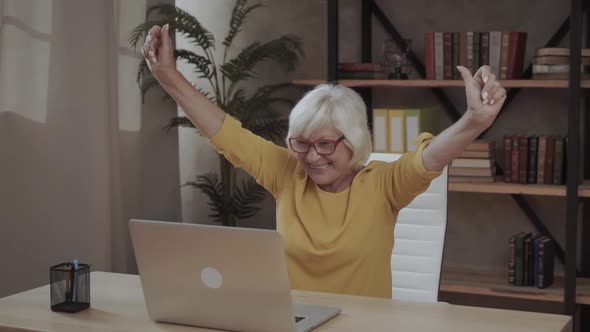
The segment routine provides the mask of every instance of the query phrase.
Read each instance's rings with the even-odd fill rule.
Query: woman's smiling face
[[[350,163],[353,153],[351,149],[345,144],[343,135],[335,128],[331,126],[327,126],[319,128],[306,137],[296,137],[290,139],[291,148],[295,152],[297,157],[312,180],[322,189],[329,192],[339,192],[348,188],[352,182],[355,174],[350,167]],[[306,152],[296,152],[305,150],[306,145],[310,147]],[[308,144],[313,141],[312,145]]]

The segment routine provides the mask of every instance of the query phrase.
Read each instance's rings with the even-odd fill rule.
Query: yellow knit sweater
[[[433,136],[427,133],[421,134],[417,140],[417,151],[404,154],[398,161],[391,163],[373,161],[356,175],[350,188],[342,192],[332,193],[324,191],[311,181],[296,158],[286,149],[276,145],[242,128],[240,122],[226,115],[222,128],[209,140],[215,149],[236,166],[244,169],[276,198],[277,231],[283,236],[286,253],[288,270],[292,288],[304,290],[390,298],[392,290],[390,258],[394,242],[393,233],[399,210],[411,202],[413,198],[427,189],[430,182],[441,172],[427,172],[422,163],[421,152]]]

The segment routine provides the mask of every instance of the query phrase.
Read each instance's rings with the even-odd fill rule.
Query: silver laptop
[[[340,308],[292,303],[282,238],[277,231],[141,220],[131,220],[129,226],[148,313],[152,320],[164,322],[236,331],[309,331],[340,313]]]

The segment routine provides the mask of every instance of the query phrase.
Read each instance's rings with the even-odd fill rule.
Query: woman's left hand
[[[460,66],[456,66],[463,78],[465,85],[466,95],[468,108],[466,113],[475,126],[481,126],[485,131],[493,122],[497,116],[506,98],[506,91],[496,79],[496,77],[491,71],[490,67],[486,65],[479,68],[473,77],[471,73],[466,67]]]

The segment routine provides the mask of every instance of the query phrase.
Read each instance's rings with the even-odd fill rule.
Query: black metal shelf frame
[[[565,251],[557,241],[557,257],[565,265],[564,314],[575,316],[576,321],[582,315],[576,315],[576,276],[590,276],[590,255],[583,255],[581,271],[577,271],[577,224],[579,203],[583,201],[578,196],[578,185],[580,177],[579,157],[581,97],[580,72],[572,70],[569,78],[567,151],[574,152],[567,154],[566,215],[566,236]],[[570,36],[570,67],[575,68],[581,65],[582,14],[589,6],[589,0],[571,0],[570,14],[546,43],[544,47],[556,47],[569,32]],[[371,21],[374,16],[393,40],[401,48],[405,48],[405,40],[374,0],[362,0],[361,42],[362,48],[361,54],[362,62],[372,62],[372,30]],[[334,82],[338,80],[338,0],[328,0],[328,42],[327,81]],[[512,198],[535,227],[542,233],[555,239],[532,208],[523,195],[511,194]],[[442,88],[432,88],[432,91],[452,120],[457,122],[461,114]],[[359,88],[358,90],[365,100],[370,124],[372,120],[372,88]],[[411,49],[407,57],[420,76],[425,77],[424,65]],[[584,231],[581,251],[590,254],[590,228],[589,222],[584,221]],[[507,108],[510,103],[518,94],[521,89],[510,89],[503,110]],[[524,78],[530,78],[533,66],[529,65],[523,73]],[[590,171],[590,162],[584,157],[585,167]],[[585,131],[585,141],[590,141],[590,133]],[[590,45],[590,31],[586,36]],[[590,118],[583,118],[590,126]],[[590,154],[590,147],[585,143],[586,148]],[[590,30],[590,23],[586,28]],[[500,165],[496,165],[500,170]]]

